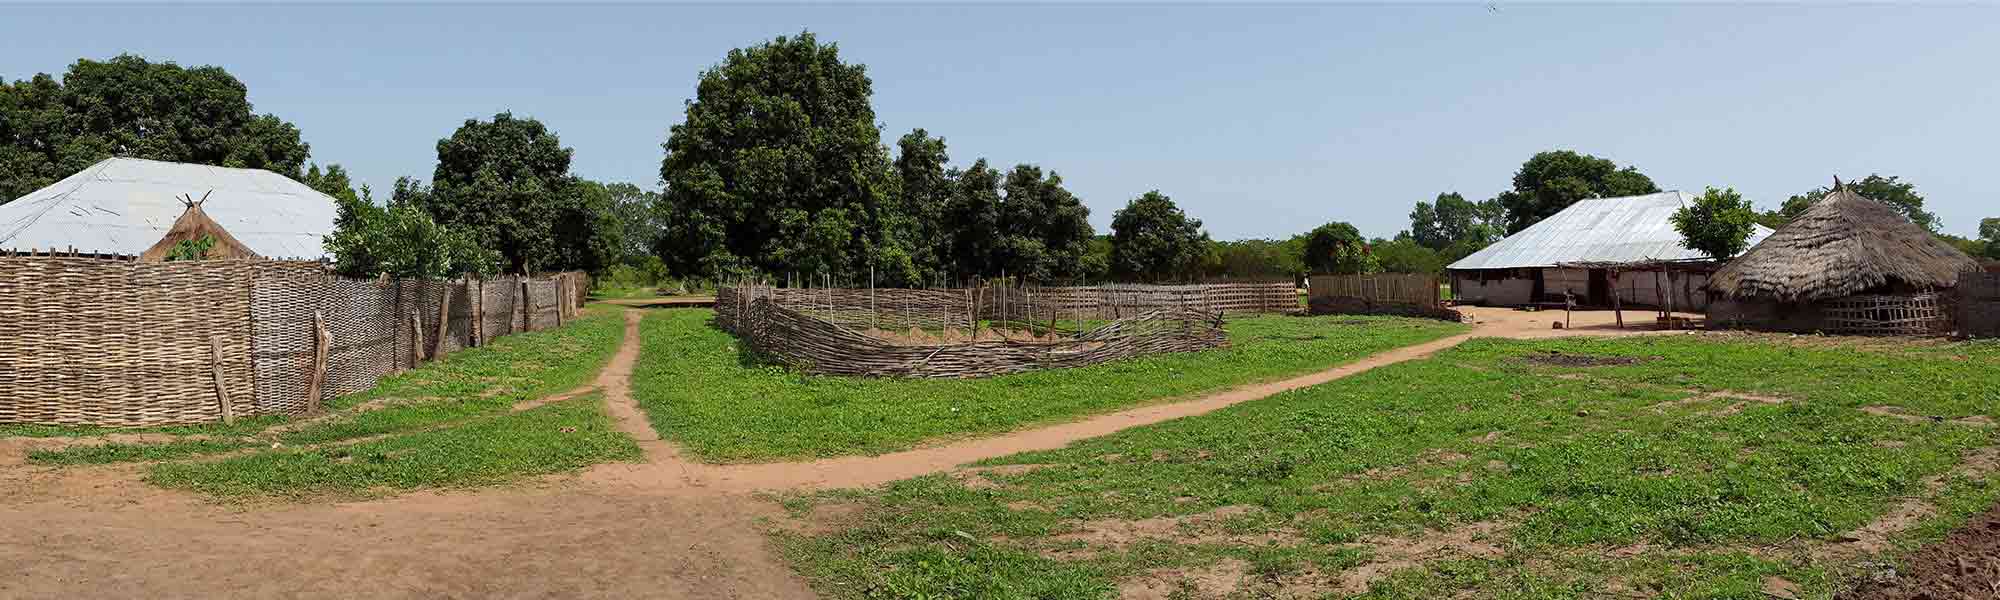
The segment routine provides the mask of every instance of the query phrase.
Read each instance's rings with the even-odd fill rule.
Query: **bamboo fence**
[[[1463,318],[1458,312],[1444,305],[1440,279],[1434,275],[1418,274],[1384,273],[1378,274],[1315,275],[1309,278],[1308,303],[1313,313],[1399,314],[1458,320]]]
[[[1962,335],[1977,337],[2000,337],[2000,272],[1969,272],[1962,274],[1954,290],[1954,318]]]
[[[1951,330],[1951,320],[1939,293],[1917,293],[1904,295],[1861,295],[1844,297],[1825,301],[1820,307],[1827,333],[1850,335],[1935,335],[1947,333]]]
[[[447,281],[338,278],[314,262],[243,260],[149,263],[61,257],[0,257],[0,422],[126,427],[205,422],[258,414],[311,412],[329,398],[370,388],[383,376],[516,331],[551,327],[575,316],[587,287],[581,274]]]
[[[1220,313],[1202,310],[1193,304],[1160,305],[1088,330],[1060,336],[1056,341],[982,340],[952,343],[901,344],[863,333],[863,329],[963,328],[976,339],[975,316],[985,314],[988,325],[1008,327],[1010,307],[1021,307],[1021,315],[1036,315],[1027,298],[1010,298],[1006,292],[996,290],[909,290],[797,289],[760,286],[724,286],[717,291],[716,324],[744,338],[753,349],[804,371],[823,374],[939,378],[982,377],[1047,369],[1070,368],[1157,353],[1194,351],[1228,345]],[[1082,311],[1088,295],[1071,296],[1071,307]],[[1097,315],[1132,309],[1097,307]],[[1063,304],[1045,300],[1052,308],[1048,314],[1055,314]]]

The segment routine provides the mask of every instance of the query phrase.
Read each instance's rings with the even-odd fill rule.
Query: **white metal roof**
[[[321,239],[335,228],[336,200],[288,177],[270,171],[112,157],[0,207],[0,248],[19,250],[75,248],[79,252],[137,255],[159,241],[185,209],[177,198],[185,193],[197,199],[209,194],[203,211],[256,253],[267,258],[319,259],[326,255]]]
[[[1449,265],[1446,269],[1457,270],[1553,267],[1559,263],[1580,262],[1627,262],[1647,260],[1704,260],[1706,255],[1680,246],[1682,238],[1669,219],[1679,209],[1694,202],[1695,196],[1676,191],[1648,195],[1581,200],[1552,216]],[[1758,224],[1747,242],[1752,247],[1773,231]]]

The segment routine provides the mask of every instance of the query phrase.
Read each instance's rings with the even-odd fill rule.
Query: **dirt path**
[[[685,459],[673,444],[660,440],[630,395],[629,380],[639,354],[639,311],[629,311],[623,346],[593,384],[565,395],[602,388],[609,413],[647,450],[647,464],[602,466],[575,477],[553,478],[513,488],[412,494],[384,500],[335,504],[229,506],[143,484],[141,466],[50,468],[0,460],[0,597],[490,597],[811,598],[806,582],[772,555],[758,519],[778,515],[777,507],[749,493],[759,489],[870,485],[952,468],[965,462],[1029,450],[1060,447],[1073,441],[1209,411],[1427,355],[1473,337],[1467,334],[1382,353],[1338,368],[1171,404],[1138,408],[1070,423],[879,456],[756,465],[707,465]],[[1600,331],[1546,331],[1545,321],[1498,314],[1474,333],[1526,338]]]

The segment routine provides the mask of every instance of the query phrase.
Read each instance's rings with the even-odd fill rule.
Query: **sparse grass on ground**
[[[1901,551],[1938,536],[2000,499],[1992,419],[2000,416],[2000,353],[1972,344],[1886,352],[1706,336],[1662,336],[1613,340],[1473,341],[1430,359],[1403,363],[1205,415],[1134,429],[1057,450],[1007,456],[965,473],[922,477],[871,490],[793,497],[787,505],[819,525],[779,536],[786,553],[823,595],[850,598],[1107,598],[1147,589],[1157,597],[1574,598],[1822,598]],[[1637,359],[1594,367],[1534,358],[1551,352]]]
[[[462,486],[499,483],[536,475],[574,470],[596,463],[638,459],[642,454],[635,442],[618,430],[601,408],[602,396],[596,393],[516,413],[504,414],[455,427],[407,434],[348,446],[278,450],[208,462],[162,464],[155,467],[148,480],[162,486],[188,489],[221,496],[354,497],[420,488]]]
[[[1382,317],[1313,317],[1267,316],[1228,321],[1232,347],[1201,352],[1161,355],[1086,367],[975,379],[896,379],[804,375],[784,368],[760,364],[746,354],[736,338],[709,325],[713,311],[702,309],[651,311],[642,323],[643,352],[633,380],[634,394],[657,430],[704,460],[723,462],[763,461],[891,452],[940,438],[1000,432],[1309,372],[1352,361],[1380,351],[1436,339],[1467,330],[1465,325],[1428,320]]]
[[[555,329],[503,336],[482,347],[458,351],[419,368],[384,377],[375,388],[329,401],[329,416],[276,431],[269,428],[286,423],[284,417],[268,416],[243,420],[234,425],[207,425],[161,428],[137,431],[199,435],[204,437],[150,444],[113,443],[30,453],[31,461],[47,464],[80,464],[173,459],[279,443],[290,446],[332,443],[379,435],[419,430],[504,411],[519,402],[552,395],[588,383],[616,351],[623,337],[623,314],[615,308],[592,307],[581,318]],[[65,431],[70,435],[125,432],[92,428]]]

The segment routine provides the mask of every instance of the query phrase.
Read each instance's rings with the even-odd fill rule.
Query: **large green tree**
[[[599,185],[595,189],[569,174],[572,151],[539,121],[502,112],[489,121],[470,119],[437,145],[438,163],[430,186],[400,181],[391,200],[420,208],[445,227],[468,234],[502,257],[502,267],[506,272],[527,273],[574,269],[597,270],[605,266],[608,250],[616,242],[599,238],[610,210],[609,197]]]
[[[891,221],[892,231],[907,232],[909,242],[906,246],[922,282],[937,282],[955,272],[963,272],[953,261],[951,252],[957,232],[948,227],[947,211],[951,205],[958,173],[947,169],[949,159],[944,138],[931,136],[923,129],[916,129],[898,140],[899,153],[894,163],[899,188],[896,221]]]
[[[892,197],[895,185],[870,100],[873,86],[862,65],[843,63],[835,44],[822,44],[810,32],[731,52],[721,63],[701,74],[695,98],[686,104],[684,121],[671,128],[660,173],[666,188],[663,199],[670,216],[661,254],[683,273],[797,273],[856,281],[872,270],[885,284],[914,283],[922,278],[910,254]]]
[[[1395,273],[1406,273],[1427,274],[1439,272],[1445,264],[1439,251],[1419,243],[1413,236],[1400,236],[1390,240],[1376,240],[1371,248],[1383,271]]]
[[[374,277],[385,274],[396,277],[439,278],[469,274],[482,275],[496,272],[500,258],[497,253],[481,246],[469,233],[440,225],[426,211],[406,201],[392,200],[387,207],[376,205],[365,191],[362,195],[337,195],[337,213],[334,233],[325,236],[324,244],[334,259],[334,268],[342,274],[354,277]],[[398,190],[414,185],[406,177],[397,182]]]
[[[1314,229],[1305,236],[1303,261],[1314,273],[1333,274],[1362,274],[1381,271],[1381,266],[1357,228],[1347,222],[1330,222]]]
[[[48,73],[9,83],[0,79],[0,205],[66,177],[104,158],[119,156],[234,167],[260,168],[297,178],[310,150],[295,126],[272,115],[254,113],[244,84],[219,66],[183,67],[171,62],[154,63],[134,55],[122,55],[106,61],[78,60],[58,81]]]
[[[1209,261],[1204,270],[1205,275],[1213,278],[1251,280],[1274,280],[1295,278],[1308,272],[1303,260],[1305,236],[1299,235],[1286,240],[1254,239],[1212,242]]]
[[[1911,221],[1935,233],[1941,225],[1935,215],[1924,209],[1924,197],[1916,191],[1914,184],[1900,180],[1897,176],[1882,176],[1878,174],[1872,174],[1860,180],[1843,183],[1842,187],[1854,192],[1860,196],[1888,204]],[[1771,222],[1787,223],[1804,213],[1811,205],[1826,196],[1832,190],[1828,187],[1820,187],[1804,193],[1788,197],[1777,211],[1760,217],[1760,221],[1770,226]]]
[[[1210,241],[1199,219],[1191,219],[1167,196],[1154,189],[1130,201],[1126,207],[1115,212],[1112,221],[1110,269],[1114,276],[1137,279],[1150,282],[1183,278],[1193,273],[1207,255]]]
[[[1501,239],[1504,227],[1506,211],[1497,199],[1476,203],[1467,200],[1457,192],[1440,193],[1433,203],[1419,201],[1410,213],[1412,241],[1435,252],[1438,258],[1447,263],[1460,259]]]
[[[1710,187],[1693,204],[1679,209],[1670,219],[1675,228],[1682,236],[1682,247],[1701,252],[1715,260],[1728,260],[1748,248],[1747,240],[1756,225],[1757,215],[1751,204],[1732,188],[1719,189]]]
[[[1991,260],[2000,261],[2000,217],[1989,217],[1981,220],[1978,229],[1982,246],[1975,254]]]
[[[1061,177],[1052,171],[1045,174],[1041,168],[1030,165],[1018,165],[1009,171],[1002,185],[1005,195],[999,207],[998,223],[1002,236],[997,245],[994,263],[1006,275],[1041,282],[1077,281],[1090,273],[1105,271],[1105,266],[1089,264],[1089,243],[1096,233],[1088,221],[1089,211],[1078,198],[1062,187]],[[1001,274],[988,271],[986,275]]]
[[[1510,235],[1559,212],[1580,200],[1593,198],[1616,197],[1656,193],[1660,190],[1651,179],[1630,166],[1620,167],[1610,160],[1566,150],[1540,152],[1525,162],[1513,177],[1513,188],[1498,195],[1495,199],[1505,211],[1506,233]]]

